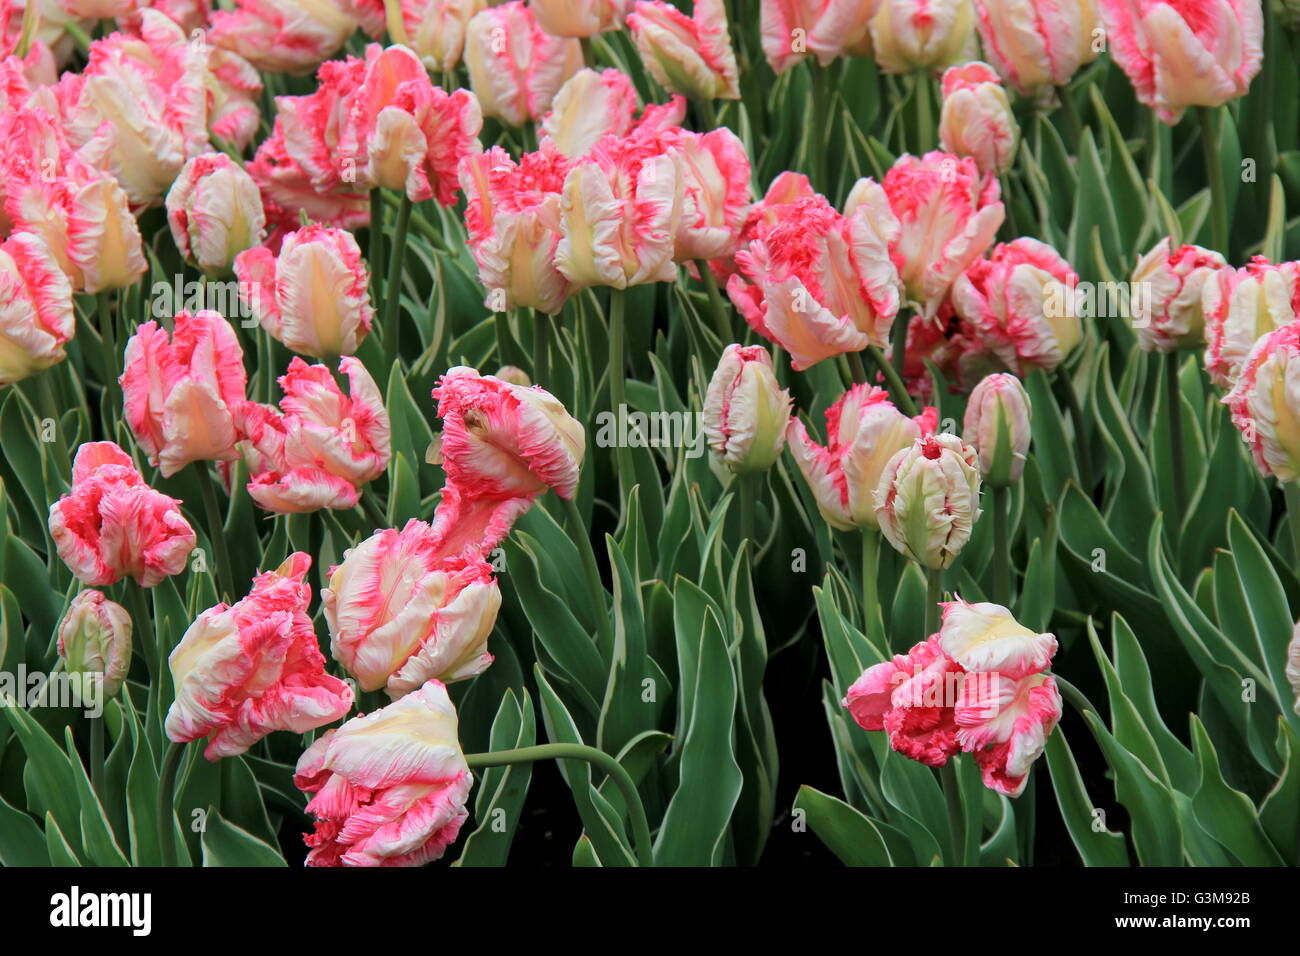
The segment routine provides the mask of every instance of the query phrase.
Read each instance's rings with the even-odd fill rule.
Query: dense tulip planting
[[[1300,260],[1300,15],[1293,0],[455,0],[0,0],[0,864],[21,865],[254,866],[745,865],[816,861],[889,866],[1300,865]]]

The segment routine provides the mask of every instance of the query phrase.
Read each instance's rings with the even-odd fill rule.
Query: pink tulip
[[[152,321],[140,325],[126,346],[121,384],[125,402],[125,417],[142,449],[167,478],[192,461],[237,460],[234,413],[245,400],[247,378],[242,359],[242,350],[234,329],[218,312],[204,310],[195,315],[183,311],[176,316],[174,338],[169,342],[167,332]]]
[[[1256,256],[1243,268],[1220,267],[1205,279],[1201,286],[1200,308],[1204,316],[1205,367],[1214,383],[1224,389],[1231,388],[1252,347],[1264,336],[1300,318],[1300,262],[1269,263],[1263,256]],[[1169,308],[1168,313],[1177,314],[1177,310]]]
[[[911,447],[896,452],[885,466],[874,494],[875,515],[881,532],[897,551],[933,571],[948,569],[969,541],[980,512],[979,502],[981,481],[976,451],[956,435],[942,433],[922,436]]]
[[[1177,123],[1188,106],[1217,106],[1244,95],[1262,63],[1263,19],[1261,0],[1100,0],[1112,57],[1130,78],[1139,100],[1155,110],[1160,120],[1172,126]]]
[[[1300,715],[1300,625],[1294,630],[1288,646],[1286,662],[1284,672],[1295,698],[1293,706],[1294,712]]]
[[[896,453],[911,447],[921,437],[933,434],[938,424],[938,410],[927,406],[915,419],[907,417],[892,404],[886,390],[860,383],[852,387],[826,411],[827,445],[821,446],[810,437],[802,421],[797,418],[791,420],[787,433],[790,450],[812,493],[822,516],[831,526],[841,530],[857,528],[878,529],[874,496],[888,463]]]
[[[1251,449],[1258,471],[1265,477],[1274,476],[1282,483],[1300,480],[1300,322],[1293,322],[1261,339],[1253,348],[1240,368],[1234,387],[1222,400],[1230,409],[1233,422]]]
[[[259,102],[263,89],[262,77],[249,62],[237,54],[217,47],[211,47],[208,58],[209,81],[208,85],[209,99],[208,126],[211,133],[222,141],[241,151],[250,145],[258,131],[261,118]]]
[[[1053,677],[1036,673],[1017,681],[1002,674],[989,674],[967,675],[953,711],[958,740],[963,750],[972,753],[981,770],[984,785],[989,789],[1010,797],[1020,796],[1026,786],[1031,765],[1041,754],[1063,711],[1063,702]]]
[[[313,795],[305,810],[316,818],[315,832],[307,836],[308,866],[418,866],[439,859],[457,836],[469,814],[465,806],[473,782],[458,740],[457,715],[444,686],[435,680],[382,709],[352,719],[317,739],[298,761],[293,782],[300,790]]]
[[[108,441],[82,444],[74,457],[72,490],[51,505],[48,526],[59,556],[79,580],[91,587],[107,586],[129,576],[143,587],[152,587],[167,576],[180,573],[196,543],[196,534],[178,509],[181,502],[150,488],[128,455],[114,443]]]
[[[1204,339],[1206,321],[1202,303],[1204,289],[1227,264],[1219,253],[1194,245],[1183,245],[1174,249],[1168,236],[1160,240],[1152,250],[1138,260],[1130,283],[1134,289],[1144,290],[1145,294],[1137,296],[1132,308],[1134,326],[1140,347],[1147,351],[1167,352],[1199,345]],[[1253,337],[1235,358],[1239,363],[1254,341]]]
[[[265,233],[265,215],[257,185],[242,167],[224,153],[207,153],[188,161],[168,193],[165,202],[170,231],[182,256],[209,276],[218,277],[229,273],[238,254],[261,243]]]
[[[919,158],[909,155],[901,156],[886,174],[882,184],[892,210],[902,229],[893,254],[910,300],[919,303],[926,317],[933,319],[957,277],[983,255],[992,242],[1004,217],[1004,205],[999,201],[1000,189],[997,179],[982,177],[974,160],[936,151]]]
[[[332,570],[322,598],[330,633],[332,656],[368,691],[385,688],[393,700],[404,696],[434,678],[446,684],[482,673],[494,659],[486,648],[502,599],[489,564],[477,556],[457,557],[446,554],[441,537],[429,524],[412,518],[401,530],[384,529],[345,553],[342,562]]]
[[[551,314],[559,313],[569,294],[569,282],[554,263],[559,240],[561,191],[569,163],[547,143],[537,152],[524,154],[517,165],[500,146],[464,159],[460,169],[461,186],[467,198],[466,221],[469,246],[479,267],[479,279],[488,291],[486,306],[495,311],[525,307]]]
[[[236,412],[236,424],[244,440],[239,444],[252,477],[248,485],[249,495],[266,510],[284,513],[311,512],[322,508],[349,509],[358,505],[361,487],[386,471],[391,455],[389,418],[376,384],[359,360],[345,356],[337,368],[349,377],[350,395],[343,394],[326,365],[307,365],[301,358],[294,357],[285,375],[278,380],[284,393],[278,412],[274,407],[244,401]]]
[[[779,75],[808,56],[815,56],[823,68],[840,56],[865,54],[863,47],[871,18],[876,12],[881,0],[761,0],[760,19],[761,42],[764,54],[773,71]]]
[[[675,237],[674,259],[679,262],[728,256],[735,252],[739,234],[749,212],[751,195],[751,167],[745,146],[729,129],[720,128],[704,134],[684,133],[668,151],[676,166],[683,188],[683,203]]]
[[[1021,376],[1034,368],[1054,370],[1083,338],[1077,303],[1077,278],[1069,266],[1050,246],[1029,237],[998,245],[988,258],[974,263],[959,277],[952,290],[952,303],[981,349],[995,357],[1004,367]]]
[[[765,471],[775,463],[785,445],[792,401],[788,391],[781,389],[775,377],[770,353],[763,347],[732,344],[726,347],[707,388],[702,411],[702,423],[706,439],[715,457],[733,473],[746,474]]]
[[[218,10],[212,14],[211,41],[216,45],[237,53],[263,72],[305,74],[336,54],[356,29],[357,23],[338,0],[236,0],[234,11]]]
[[[529,10],[546,33],[559,37],[574,38],[592,37],[598,33],[620,29],[634,0],[528,0]]]
[[[572,159],[586,154],[606,133],[621,137],[632,131],[639,98],[630,78],[619,70],[607,69],[599,71],[583,68],[567,80],[554,97],[550,111],[544,116],[540,128],[544,142],[551,141],[561,154]]]
[[[235,272],[240,281],[240,293],[269,334],[292,350],[308,356],[323,358],[354,354],[373,324],[374,314],[368,295],[369,274],[354,236],[345,230],[315,224],[306,226],[285,237],[278,256],[264,246],[248,250],[235,257]]]
[[[372,39],[379,39],[384,33],[387,27],[387,21],[386,0],[339,0],[343,10],[355,20],[359,28],[363,31]]]
[[[131,662],[132,619],[124,607],[107,599],[102,592],[88,589],[79,593],[72,601],[58,628],[57,653],[67,673],[80,679],[83,697],[88,699],[97,687],[104,701],[116,696],[126,678]]]
[[[482,10],[469,21],[465,45],[465,59],[472,89],[480,102],[484,116],[496,118],[507,124],[517,126],[528,120],[539,120],[545,115],[562,84],[583,66],[581,45],[577,39],[567,39],[546,33],[521,0],[514,0],[503,5]]]
[[[0,387],[11,385],[62,361],[66,356],[63,346],[75,335],[75,319],[71,286],[48,247],[38,236],[28,233],[17,233],[0,243]]]
[[[176,693],[165,722],[166,737],[179,744],[207,737],[204,755],[210,761],[240,754],[274,730],[303,734],[344,717],[351,708],[354,694],[345,682],[327,673],[308,610],[311,589],[304,579],[311,564],[310,556],[297,551],[277,570],[258,574],[249,595],[232,605],[220,603],[200,613],[168,657]]]
[[[179,26],[188,36],[193,30],[206,28],[212,13],[213,4],[212,0],[148,0],[147,5],[142,3],[140,6],[162,13]],[[136,15],[120,19],[119,26],[125,29],[134,30],[138,28],[138,10]]]
[[[1103,37],[1096,7],[1092,0],[1057,0],[1050,4],[1037,3],[1032,0],[976,0],[977,25],[986,57],[1010,85],[1023,95],[1031,95],[1045,87],[1065,86],[1081,67],[1093,61],[1101,51]]]
[[[992,603],[969,603],[957,598],[942,605],[943,611],[942,624],[938,635],[940,647],[949,658],[969,672],[994,673],[1016,680],[1041,672],[1048,667],[1057,650],[1057,639],[1050,633],[1038,634],[1020,624],[1006,607]]]
[[[943,76],[943,100],[939,130],[940,142],[943,149],[956,155],[974,159],[981,173],[987,176],[996,176],[1006,172],[1013,163],[1019,137],[1019,128],[1011,111],[1010,104],[995,72],[987,65],[977,61],[948,69]]]
[[[880,6],[870,23],[872,51],[882,71],[889,73],[907,73],[917,70],[938,70],[975,57],[974,31],[975,15],[973,0],[881,0]]]
[[[461,60],[469,20],[487,5],[486,0],[400,0],[396,5],[407,38],[405,42],[414,50],[429,70],[443,72],[455,69]]]
[[[413,52],[401,45],[382,49],[376,43],[367,49],[365,78],[352,96],[350,113],[340,141],[341,161],[362,172],[368,185],[404,191],[413,203],[435,197],[445,207],[456,201],[457,169],[463,158],[478,153],[482,118],[477,99],[465,89],[449,93],[431,84],[425,66]]]
[[[963,439],[978,450],[981,476],[984,482],[995,487],[1007,487],[1020,480],[1032,435],[1031,428],[1032,404],[1024,387],[1016,377],[1007,373],[993,373],[980,380],[970,394],[963,422]]]
[[[674,6],[661,0],[639,0],[628,20],[628,27],[646,68],[661,86],[668,90],[697,100],[736,99],[740,97],[736,59],[729,37],[726,9],[723,0],[695,0],[693,17],[688,17]]]
[[[367,65],[365,60],[349,56],[343,59],[322,64],[316,75],[316,86],[312,93],[302,96],[283,96],[276,99],[278,113],[273,138],[279,137],[285,154],[303,170],[315,190],[322,195],[359,188],[355,185],[365,171],[356,167],[356,158],[351,156],[349,165],[344,164],[343,141],[349,130],[355,97],[366,77]]]
[[[890,251],[898,236],[898,225],[878,185],[864,180],[851,213],[840,215],[820,194],[781,205],[765,205],[766,222],[755,224],[746,247],[735,255],[739,273],[730,277],[726,290],[743,317],[757,332],[790,352],[794,369],[802,370],[825,358],[885,343],[900,305],[900,282]]]

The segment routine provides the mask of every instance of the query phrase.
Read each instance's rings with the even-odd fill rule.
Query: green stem
[[[697,259],[695,264],[705,287],[714,315],[715,326],[723,348],[732,342],[733,333],[728,313],[715,278],[706,261]]]
[[[927,70],[923,69],[917,71],[914,75],[916,94],[915,100],[918,129],[918,149],[922,155],[934,149],[934,138],[936,131],[936,125],[931,104],[931,79]]]
[[[856,384],[866,384],[869,380],[867,374],[860,352],[849,352],[844,354],[845,359],[849,369],[851,379]]]
[[[899,314],[895,318],[891,328],[891,364],[901,381],[905,367],[907,335],[910,318]]]
[[[1062,367],[1057,369],[1056,380],[1060,392],[1066,404],[1075,432],[1074,448],[1077,455],[1080,477],[1085,494],[1091,497],[1093,485],[1093,470],[1090,450],[1084,429],[1085,418],[1071,375]]]
[[[121,356],[118,352],[112,307],[111,291],[105,290],[96,294],[96,303],[98,328],[107,358],[107,368],[110,380],[104,384],[110,398],[109,404],[116,418],[122,406],[122,397],[121,388],[118,380],[121,374]]]
[[[75,20],[69,19],[68,21],[61,24],[62,29],[70,35],[79,49],[84,53],[89,52],[90,45],[92,41],[90,36],[86,32]]]
[[[907,391],[905,384],[897,368],[887,360],[878,347],[869,345],[867,350],[873,361],[884,376],[895,403],[908,416],[915,416],[919,413],[914,401]]]
[[[755,481],[757,476],[752,474],[741,474],[736,476],[740,503],[740,517],[742,538],[751,542],[751,557],[758,544],[755,534],[755,517],[754,513],[755,499]]]
[[[626,405],[625,305],[625,293],[620,290],[612,288],[609,313],[609,374],[611,410],[617,421]],[[635,484],[635,473],[630,451],[620,436],[616,441],[616,455],[621,511],[622,487],[626,481],[630,486]]]
[[[941,579],[941,571],[933,569],[926,569],[927,589],[925,616],[925,634],[926,638],[938,632],[940,623]]]
[[[712,101],[708,99],[699,99],[693,101],[699,115],[700,124],[704,127],[700,132],[708,132],[718,128],[718,122]]]
[[[814,189],[825,194],[829,192],[826,157],[824,145],[827,122],[827,97],[825,69],[819,66],[813,58],[807,61],[810,74],[813,114],[811,123],[805,127],[805,135],[807,143],[806,151]]]
[[[1293,562],[1300,562],[1300,484],[1293,482],[1283,483],[1283,489],[1287,510],[1293,549]]]
[[[1053,678],[1064,699],[1069,700],[1078,712],[1082,715],[1086,710],[1099,715],[1100,711],[1093,705],[1081,691],[1070,682],[1054,672]]]
[[[630,816],[634,835],[636,857],[640,866],[649,867],[654,865],[648,823],[642,802],[632,778],[616,759],[602,751],[586,745],[567,743],[551,743],[510,750],[466,755],[466,763],[471,769],[501,766],[548,759],[573,759],[584,760],[608,774],[622,793]]]
[[[1178,371],[1180,354],[1175,350],[1165,356],[1166,402],[1169,407],[1169,435],[1174,499],[1173,532],[1175,541],[1180,536],[1187,509],[1187,494],[1183,440],[1183,426]]]
[[[874,529],[865,527],[861,530],[862,538],[862,585],[864,618],[864,630],[868,637],[880,637],[874,626],[879,608],[878,581],[878,574],[881,534]]]
[[[371,274],[372,298],[379,302],[383,291],[380,285],[383,273],[383,234],[385,214],[384,210],[385,200],[383,188],[374,188],[370,195],[370,217],[368,251],[368,264]]]
[[[148,607],[148,602],[144,588],[132,580],[126,587],[132,601],[133,631],[133,639],[144,657],[149,670],[150,690],[156,689],[159,683],[159,676],[163,665],[161,650],[151,629],[151,618]]]
[[[1214,249],[1229,258],[1229,242],[1226,197],[1222,167],[1219,161],[1219,146],[1214,124],[1213,108],[1202,106],[1197,108],[1206,167],[1211,195],[1211,239]]]
[[[172,741],[165,753],[159,775],[157,813],[158,841],[163,866],[174,867],[178,865],[177,860],[175,839],[174,794],[176,773],[186,744]]]
[[[403,194],[396,225],[385,287],[384,314],[383,322],[385,351],[385,368],[390,369],[400,360],[400,302],[405,246],[410,223],[413,205],[409,197]]]
[[[993,599],[995,603],[1010,607],[1011,601],[1011,585],[1009,525],[1008,507],[1009,503],[1009,488],[1005,486],[993,486],[992,491],[994,531],[992,560],[993,564]]]
[[[225,536],[224,522],[222,518],[215,485],[216,481],[206,463],[200,462],[197,464],[210,541],[214,550],[219,585],[226,598],[232,600],[236,597],[236,593],[228,548]]]
[[[527,313],[532,320],[533,330],[533,384],[549,388],[551,381],[550,358],[550,329],[552,318],[549,314],[530,309]]]
[[[90,716],[90,767],[92,788],[102,801],[106,796],[105,775],[105,741],[104,718],[102,713],[97,716]]]
[[[1059,86],[1056,90],[1066,131],[1067,146],[1077,152],[1082,136],[1082,124],[1077,107],[1070,92],[1066,86]]]
[[[579,552],[587,582],[587,587],[597,622],[599,644],[603,648],[613,648],[613,638],[607,603],[607,595],[601,580],[589,533],[577,508],[576,502],[571,498],[563,498],[563,502],[569,526],[569,533]]]
[[[949,823],[952,851],[951,865],[968,865],[965,855],[965,822],[955,762],[957,758],[953,756],[939,770]]]

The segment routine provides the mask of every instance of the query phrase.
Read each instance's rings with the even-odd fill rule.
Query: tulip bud
[[[1191,348],[1202,344],[1205,321],[1202,302],[1204,286],[1227,262],[1216,252],[1193,245],[1185,245],[1173,250],[1171,241],[1167,236],[1137,262],[1131,282],[1139,291],[1133,310],[1133,322],[1140,348],[1165,353],[1181,348]]]
[[[516,366],[509,365],[503,366],[496,371],[495,377],[509,384],[522,387],[529,387],[533,384],[530,378],[526,372]]]
[[[183,257],[211,278],[229,274],[237,254],[260,244],[265,233],[265,216],[258,188],[246,171],[223,153],[208,153],[188,161],[167,195],[165,203],[171,233]]]
[[[931,570],[943,570],[950,566],[969,539],[979,513],[980,478],[975,450],[953,434],[938,434],[920,438],[909,448],[897,452],[885,467],[874,496],[876,517],[882,532],[896,549]]]
[[[1029,0],[977,0],[978,27],[986,57],[1010,85],[1023,95],[1030,95],[1045,87],[1064,87],[1081,67],[1095,59],[1101,50],[1096,42],[1102,31],[1093,0],[1057,0],[1049,5]]]
[[[58,655],[64,662],[67,673],[80,676],[83,682],[83,696],[90,699],[97,692],[92,689],[96,683],[104,701],[116,695],[126,677],[131,661],[132,620],[124,607],[109,600],[100,591],[84,590],[74,598],[59,627],[58,638]]]
[[[622,27],[632,0],[529,0],[529,10],[544,31],[556,37],[575,38],[587,38],[602,32],[616,30]]]
[[[1205,327],[1205,366],[1214,383],[1225,390],[1231,388],[1250,350],[1260,338],[1300,318],[1300,262],[1270,263],[1262,256],[1256,256],[1242,269],[1220,268],[1203,282],[1201,304]]]
[[[628,27],[646,68],[665,89],[696,100],[739,99],[738,71],[728,32],[727,15],[723,0],[696,0],[693,19],[663,0],[638,0],[633,13],[628,18]]]
[[[919,439],[934,432],[938,419],[936,409],[927,407],[916,418],[909,418],[895,408],[885,390],[864,384],[852,386],[826,413],[828,440],[824,448],[811,440],[802,421],[795,419],[790,422],[787,434],[792,454],[813,494],[823,518],[834,527],[841,530],[878,527],[874,495],[887,465],[896,452],[909,448]]]
[[[1100,0],[1111,56],[1132,81],[1138,100],[1154,109],[1159,119],[1170,126],[1177,124],[1188,106],[1217,106],[1244,95],[1262,63],[1263,19],[1261,0],[1217,0],[1211,3],[1175,3],[1152,0]]]
[[[708,386],[703,409],[703,428],[710,448],[716,457],[734,473],[743,474],[765,471],[774,464],[784,447],[792,400],[788,392],[780,388],[773,371],[771,356],[763,346],[743,346],[731,343],[725,350]]]
[[[1234,423],[1251,449],[1258,469],[1264,477],[1275,476],[1281,483],[1300,480],[1300,323],[1292,323],[1268,335],[1256,344],[1243,364],[1234,387],[1222,401],[1229,406]]]
[[[434,679],[416,691],[383,708],[353,719],[317,738],[297,762],[294,785],[312,796],[305,811],[316,818],[315,832],[306,837],[308,866],[420,866],[440,858],[468,818],[466,804],[473,781],[459,743],[456,712],[442,683]]]
[[[1019,379],[1007,373],[996,373],[983,378],[971,393],[964,417],[963,439],[978,450],[981,476],[991,487],[1007,487],[1020,479],[1031,438],[1030,426],[1032,406],[1028,395]]]
[[[924,3],[919,0],[882,0],[880,7],[870,22],[870,33],[876,60],[883,71],[889,73],[905,73],[917,70],[937,70],[964,60],[973,59],[975,14],[972,0],[930,0]]]
[[[577,39],[566,39],[545,31],[520,0],[482,10],[469,21],[465,45],[465,59],[471,86],[481,105],[483,116],[496,118],[507,124],[517,126],[528,120],[540,120],[550,108],[554,97],[564,82],[583,66],[581,45]]]
[[[11,385],[62,361],[66,356],[63,346],[76,333],[71,286],[48,247],[38,236],[28,233],[17,233],[0,243],[0,387]]]
[[[454,70],[460,62],[464,46],[467,25],[470,19],[487,5],[486,0],[400,0],[389,4],[389,17],[398,16],[406,34],[406,42],[416,53],[429,70],[437,72]],[[397,38],[396,34],[390,19],[390,34]]]
[[[240,294],[270,335],[289,348],[304,355],[321,358],[353,355],[373,324],[374,316],[368,293],[369,273],[353,234],[347,231],[312,223],[285,237],[278,256],[265,247],[252,248],[236,256],[235,271],[240,281]]]
[[[1005,173],[1013,163],[1019,135],[1019,130],[1006,95],[992,69],[983,63],[973,62],[946,70],[942,80],[943,100],[939,130],[941,148],[959,156],[967,156],[974,159],[982,174],[996,176]]]
[[[992,603],[971,604],[959,599],[943,604],[942,624],[939,633],[939,645],[945,654],[968,672],[998,674],[1016,680],[1041,672],[1049,665],[1057,649],[1057,639],[1050,633],[1038,634],[1020,624],[1006,607]]]

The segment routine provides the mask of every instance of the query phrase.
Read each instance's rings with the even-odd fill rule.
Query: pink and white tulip
[[[482,10],[469,21],[465,45],[465,59],[472,89],[481,104],[483,115],[517,126],[529,120],[540,120],[550,108],[555,96],[565,81],[583,67],[581,44],[577,39],[563,38],[546,32],[521,0],[515,1]]]
[[[1171,352],[1177,349],[1195,347],[1204,342],[1205,320],[1202,301],[1204,289],[1227,264],[1219,253],[1194,245],[1183,245],[1175,249],[1167,236],[1159,241],[1152,250],[1138,260],[1131,280],[1134,287],[1145,291],[1137,297],[1132,321],[1140,347],[1147,351]],[[1253,339],[1236,359],[1240,362]]]
[[[11,385],[62,361],[66,356],[64,345],[75,335],[75,317],[71,287],[58,262],[42,239],[30,233],[17,233],[0,243],[0,387]]]
[[[236,0],[234,10],[218,10],[212,14],[211,40],[215,45],[236,52],[259,70],[268,73],[306,74],[337,53],[359,25],[339,0]]]
[[[1041,755],[1063,712],[1063,702],[1053,676],[1037,673],[1016,680],[999,673],[967,674],[953,712],[958,741],[962,749],[972,754],[987,788],[1009,797],[1018,797],[1023,793],[1032,764]]]
[[[1254,347],[1241,367],[1234,387],[1222,401],[1229,406],[1233,422],[1251,449],[1258,470],[1265,477],[1274,476],[1281,482],[1300,481],[1300,322],[1294,322],[1262,338]]]
[[[1016,680],[1041,672],[1049,665],[1057,650],[1057,639],[1050,633],[1036,633],[1020,624],[1006,607],[992,603],[969,603],[958,598],[942,605],[943,613],[939,636],[939,646],[947,656],[968,672],[995,673]]]
[[[305,810],[316,818],[315,831],[306,837],[308,866],[418,866],[439,859],[456,837],[469,815],[466,805],[473,781],[459,743],[457,715],[444,686],[435,680],[386,707],[352,719],[318,738],[298,761],[293,782],[312,797]]]
[[[808,56],[815,56],[823,68],[840,56],[865,54],[869,22],[879,6],[881,0],[761,0],[760,25],[762,47],[766,58],[773,71],[779,75]]]
[[[257,185],[243,168],[226,154],[213,152],[196,157],[188,161],[168,193],[165,202],[170,231],[182,256],[211,278],[230,274],[236,257],[244,251],[260,244],[265,234],[266,219]]]
[[[1104,45],[1099,15],[1095,0],[1058,0],[1048,5],[1030,0],[976,0],[977,26],[986,57],[1007,83],[1022,95],[1032,95],[1045,88],[1065,86],[1081,67],[1096,59]]]
[[[1011,110],[1010,104],[995,72],[987,65],[978,61],[947,69],[942,80],[943,99],[939,129],[941,148],[958,156],[972,158],[985,176],[997,176],[1006,172],[1013,163],[1019,138],[1019,129]]]
[[[979,514],[980,477],[977,452],[957,436],[949,434],[932,434],[920,438],[910,447],[896,453],[885,466],[874,495],[875,515],[881,531],[896,550],[932,570],[942,570],[949,567],[969,540]]]
[[[683,203],[675,237],[674,257],[678,262],[713,259],[732,255],[735,251],[739,234],[749,212],[751,196],[751,167],[745,146],[729,129],[720,128],[704,134],[683,133],[668,151],[676,166],[683,188]]]
[[[882,71],[889,73],[907,73],[919,70],[938,70],[975,57],[975,16],[973,0],[881,0],[879,8],[870,22],[870,34],[873,53]]]
[[[740,97],[736,58],[730,42],[726,10],[723,0],[695,0],[693,16],[688,17],[676,7],[661,0],[639,0],[627,20],[629,29],[646,68],[663,88],[696,100],[736,99]]]
[[[1019,379],[1007,373],[994,373],[983,378],[971,392],[964,417],[963,439],[978,450],[980,472],[984,481],[994,487],[1006,487],[1020,480],[1031,438],[1031,401]]]
[[[559,37],[572,38],[584,38],[621,28],[634,0],[528,0],[529,10],[546,33]]]
[[[196,533],[179,511],[180,502],[149,487],[129,456],[115,444],[107,441],[81,444],[74,459],[71,491],[51,505],[48,524],[58,555],[81,582],[92,587],[104,587],[130,576],[142,587],[155,587],[165,577],[180,573],[196,543]]]
[[[770,353],[763,347],[732,344],[726,347],[706,391],[702,421],[705,437],[714,456],[733,473],[744,474],[765,471],[775,463],[785,445],[792,404],[788,391],[781,389],[774,375]]]
[[[404,42],[412,48],[429,70],[443,72],[455,69],[461,61],[469,20],[487,5],[486,0],[400,0],[395,4],[406,38]]]
[[[200,613],[168,657],[176,694],[166,718],[165,729],[168,739],[179,744],[207,737],[204,755],[210,761],[240,754],[274,730],[303,734],[344,717],[352,706],[353,694],[347,683],[327,673],[308,610],[312,588],[304,580],[312,562],[308,555],[296,551],[278,569],[257,575],[249,595],[232,605],[220,603]]]
[[[554,97],[551,108],[541,122],[540,131],[545,141],[550,141],[563,156],[574,159],[586,154],[606,133],[621,137],[632,131],[639,98],[630,78],[619,70],[607,69],[600,71],[582,68],[567,80]]]
[[[1300,262],[1286,262],[1274,265],[1261,256],[1256,256],[1242,269],[1220,268],[1202,284],[1201,309],[1204,315],[1205,367],[1214,383],[1225,390],[1231,387],[1252,347],[1264,336],[1300,318]]]
[[[102,592],[87,588],[73,599],[59,626],[57,652],[67,674],[76,676],[82,683],[83,698],[97,692],[103,701],[114,697],[125,680],[131,661],[132,619],[124,607],[107,599]]]

